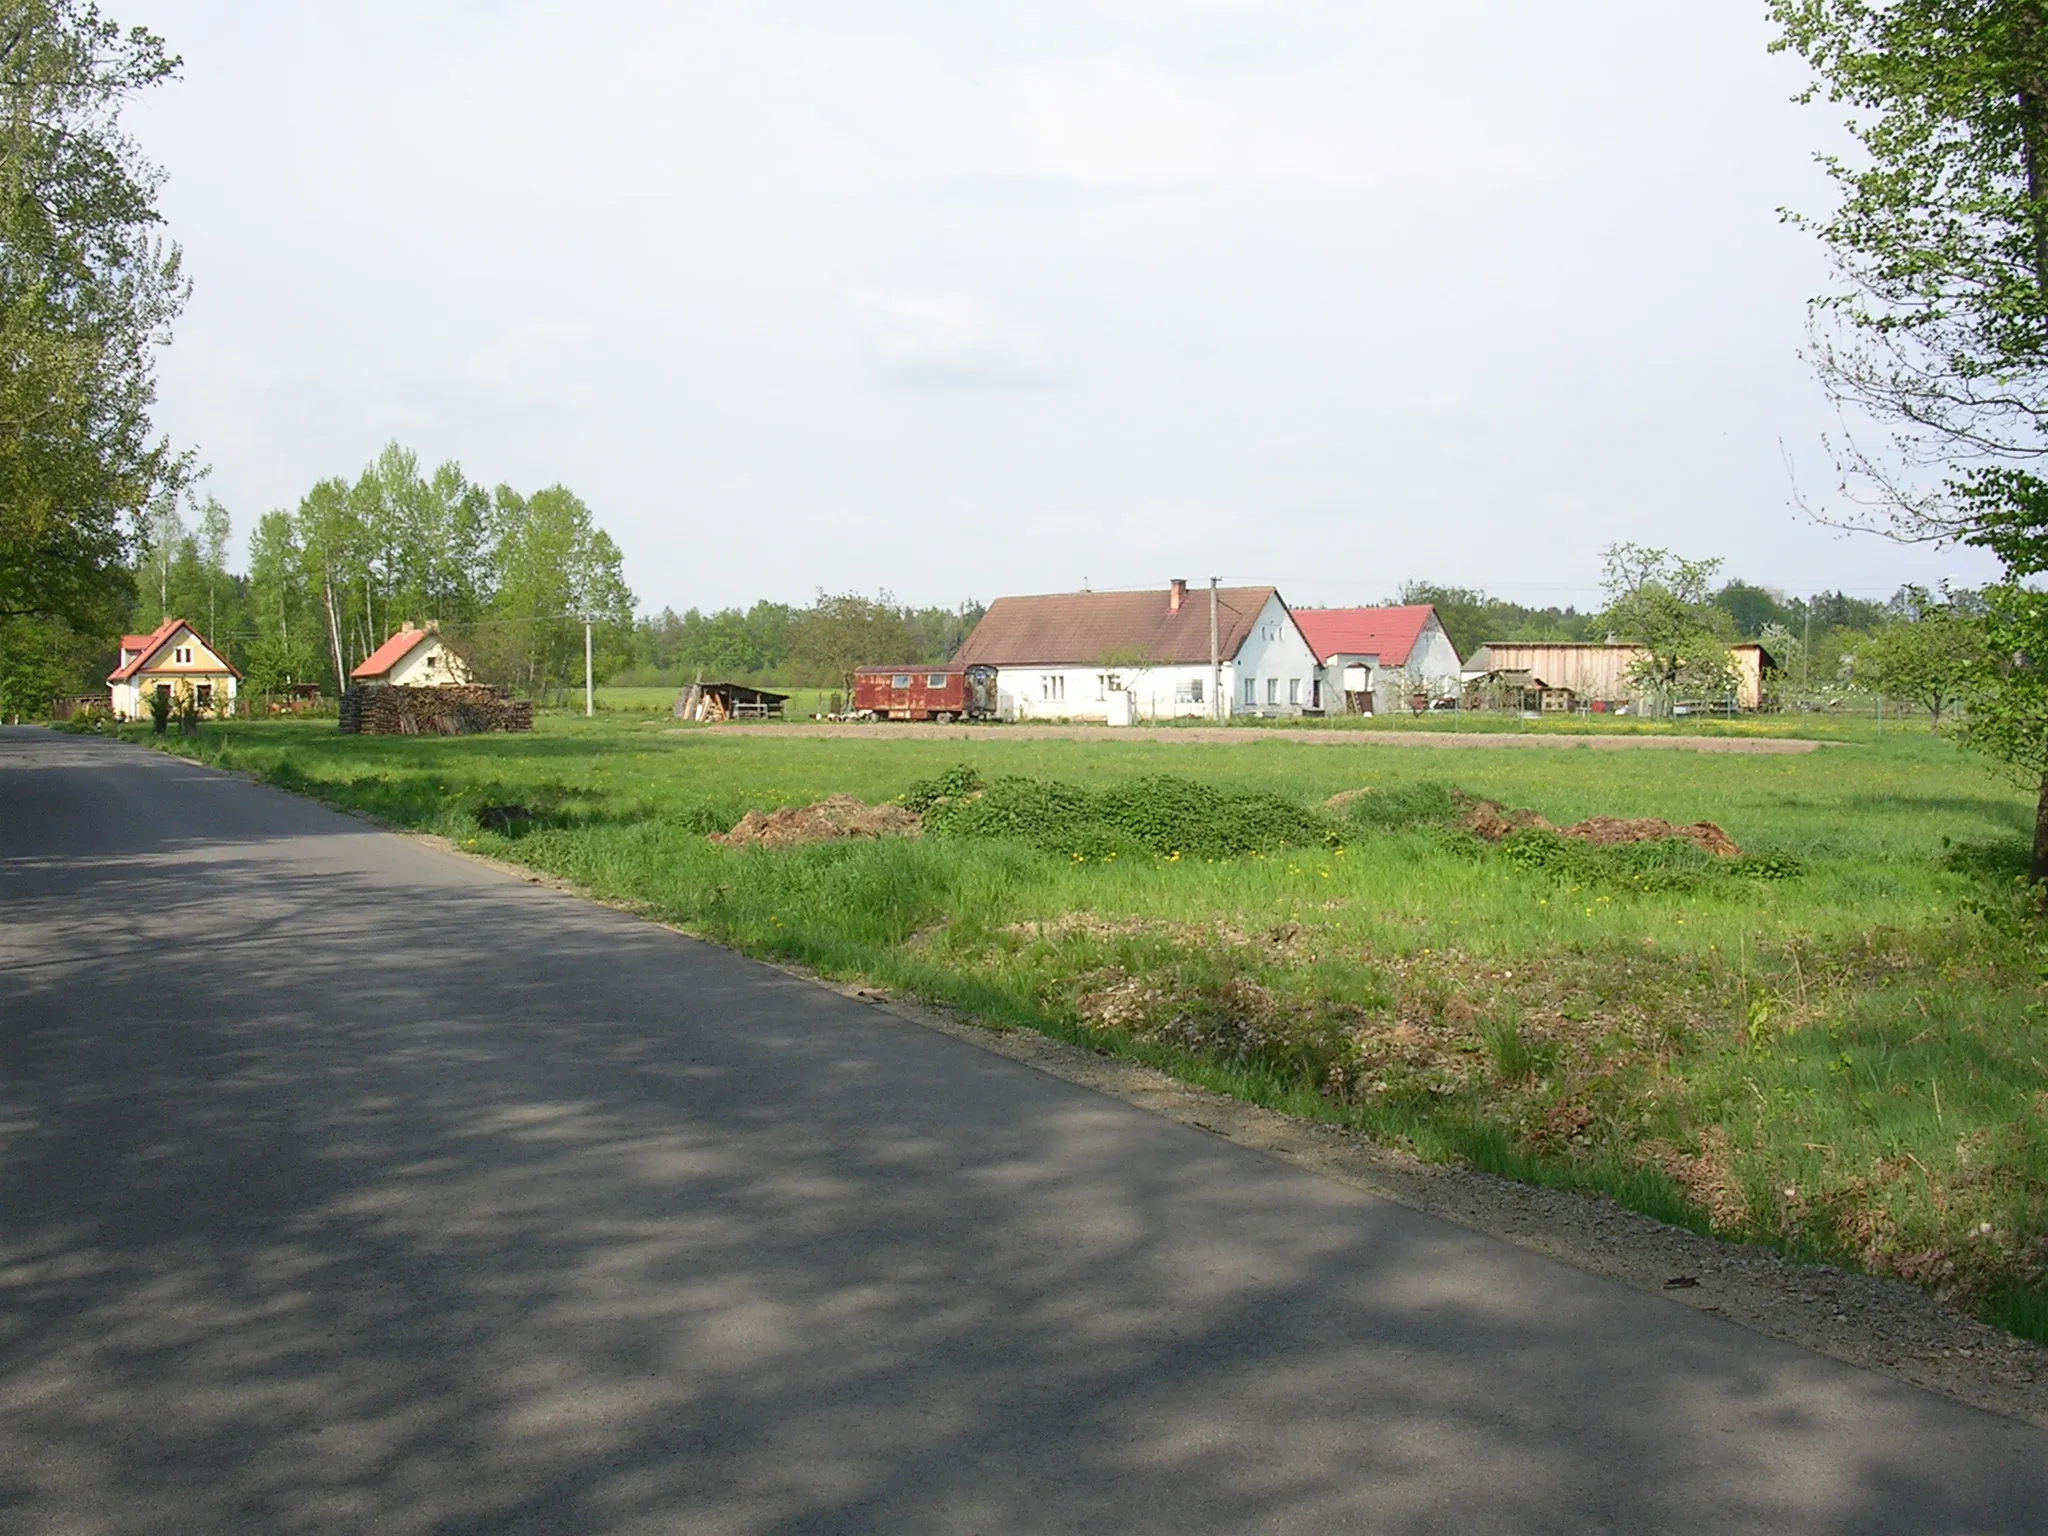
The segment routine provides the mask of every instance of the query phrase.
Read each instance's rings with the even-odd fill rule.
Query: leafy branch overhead
[[[1988,549],[2005,564],[2007,582],[1991,589],[1983,661],[1968,689],[1974,723],[1964,737],[2040,787],[2031,873],[2048,879],[2048,690],[2038,682],[2040,658],[2048,655],[2048,606],[2022,582],[2048,569],[2048,487],[2036,467],[2048,448],[2048,7],[2036,0],[1772,0],[1782,47],[1803,56],[1815,73],[1806,97],[1846,108],[1858,157],[1822,156],[1841,201],[1827,217],[1790,216],[1823,240],[1836,268],[1839,290],[1814,302],[1814,359],[1821,377],[1843,405],[1882,424],[1891,437],[1885,452],[1844,446],[1845,484],[1860,487],[1880,527],[1899,539],[1959,542]]]
[[[183,484],[192,465],[151,429],[156,354],[189,294],[178,247],[162,238],[158,197],[163,175],[120,129],[120,112],[139,94],[173,76],[179,64],[158,38],[143,28],[124,30],[78,0],[9,0],[0,10],[0,618],[27,616],[101,627],[117,616],[128,592],[126,519]]]

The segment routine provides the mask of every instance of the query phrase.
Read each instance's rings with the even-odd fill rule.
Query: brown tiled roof
[[[1208,588],[1190,587],[1177,614],[1172,612],[1167,588],[1130,592],[1091,592],[998,598],[953,658],[955,665],[1096,665],[1111,657],[1128,664],[1137,659],[1163,664],[1206,664],[1210,658]],[[1220,588],[1218,594],[1219,655],[1224,660],[1233,659],[1276,589],[1266,586]]]

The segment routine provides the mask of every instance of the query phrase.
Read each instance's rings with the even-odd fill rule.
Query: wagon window
[[[932,689],[944,688],[947,683],[947,676],[942,673],[935,673],[927,675],[926,686]]]
[[[898,689],[908,689],[912,680],[908,674],[897,674],[892,676],[891,687]]]

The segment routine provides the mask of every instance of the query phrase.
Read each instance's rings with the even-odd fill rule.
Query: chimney
[[[1187,591],[1187,580],[1175,578],[1170,581],[1169,596],[1169,613],[1178,614],[1184,603]]]

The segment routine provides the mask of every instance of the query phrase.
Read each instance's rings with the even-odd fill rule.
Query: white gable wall
[[[1314,653],[1277,594],[1268,600],[1237,655],[1234,679],[1230,683],[1233,714],[1268,716],[1298,715],[1309,708],[1328,707],[1328,699],[1317,705],[1320,671]]]
[[[471,682],[471,675],[466,663],[435,634],[424,643],[418,644],[395,664],[383,680],[401,686],[445,686]]]

